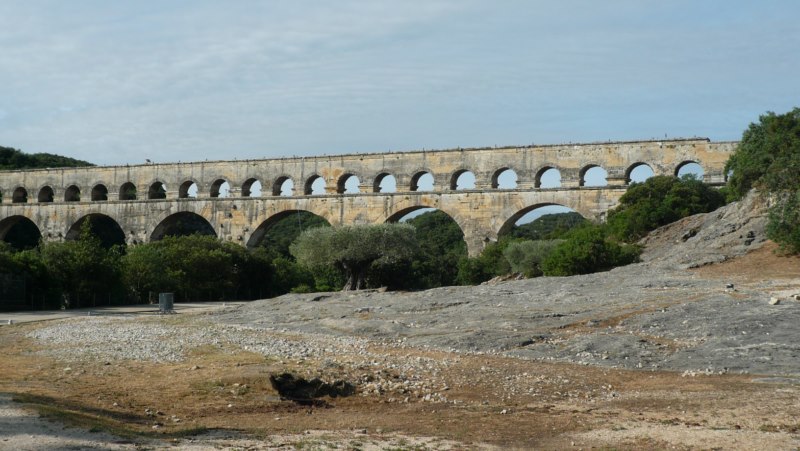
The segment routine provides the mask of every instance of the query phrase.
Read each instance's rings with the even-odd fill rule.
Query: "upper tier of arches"
[[[349,172],[343,174],[331,182],[322,175],[314,173],[301,180],[302,191],[295,189],[295,179],[288,175],[282,175],[270,180],[250,176],[239,184],[224,178],[215,178],[204,191],[202,182],[194,178],[183,178],[172,181],[158,179],[141,188],[131,181],[126,181],[114,189],[103,182],[93,183],[86,187],[72,183],[65,187],[46,185],[34,190],[36,198],[30,198],[28,187],[18,186],[11,188],[11,203],[39,202],[48,203],[62,198],[65,202],[82,201],[88,202],[150,200],[161,200],[171,198],[204,198],[302,196],[330,194],[396,193],[426,191],[498,190],[521,189],[586,188],[623,185],[642,180],[635,177],[636,172],[643,167],[649,169],[649,174],[655,174],[650,164],[638,161],[625,168],[622,179],[610,180],[609,171],[599,164],[590,163],[576,171],[566,170],[553,164],[546,164],[532,171],[518,171],[505,165],[483,174],[463,167],[448,173],[436,173],[427,169],[419,170],[410,175],[391,173],[384,170],[364,176]],[[679,175],[688,167],[699,168],[700,177],[705,170],[698,161],[682,161],[671,170],[670,174]],[[169,186],[177,186],[177,192],[170,191]],[[81,197],[83,191],[90,192],[90,196]],[[262,192],[262,186],[267,186],[272,188]]]
[[[724,165],[737,143],[712,143],[704,139],[682,140],[479,149],[459,149],[439,151],[349,155],[261,160],[204,162],[123,166],[46,169],[19,171],[0,171],[0,203],[102,202],[205,198],[239,198],[328,195],[370,195],[377,193],[429,192],[552,189],[572,189],[623,186],[636,180],[636,168],[645,165],[656,175],[671,175],[685,173],[690,169],[709,183],[725,183]]]

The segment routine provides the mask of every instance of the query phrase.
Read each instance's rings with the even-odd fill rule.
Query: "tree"
[[[346,273],[347,279],[344,290],[356,290],[364,287],[368,271],[373,264],[383,264],[411,259],[418,247],[414,227],[407,224],[380,224],[378,225],[359,225],[311,229],[304,231],[290,247],[290,251],[299,263],[313,270],[331,265]]]
[[[619,240],[630,242],[640,238],[650,231],[690,215],[713,211],[726,203],[724,197],[720,192],[689,175],[679,178],[671,176],[654,176],[641,183],[633,183],[620,199],[620,205],[609,212],[608,225],[610,233]]]
[[[28,154],[13,148],[0,146],[0,169],[19,169],[42,168],[72,167],[89,166],[94,166],[91,163],[84,161],[52,154],[44,153]]]
[[[638,259],[639,249],[635,246],[628,245],[624,246],[612,241],[607,240],[602,226],[588,225],[574,230],[564,237],[564,241],[555,247],[542,262],[541,267],[545,276],[567,276],[579,274],[586,274],[608,270],[614,267],[632,263]]]
[[[85,221],[82,225],[79,239],[57,243],[47,243],[41,246],[41,252],[42,260],[54,282],[65,296],[64,308],[79,308],[87,305],[87,300],[91,299],[93,306],[97,301],[99,295],[101,301],[110,300],[114,292],[121,291],[121,268],[120,264],[121,250],[118,246],[108,249],[103,247],[100,239],[95,235],[91,233],[90,221]]]
[[[459,226],[449,215],[442,211],[436,210],[422,214],[407,221],[412,226],[416,229],[416,235],[419,246],[419,251],[414,257],[410,264],[410,271],[409,278],[412,285],[407,288],[430,288],[455,285],[458,272],[458,262],[467,256],[467,249],[462,230]]]
[[[526,240],[547,240],[559,238],[573,228],[584,224],[589,221],[576,212],[546,214],[526,224],[520,225],[515,225],[509,233],[510,237]]]
[[[800,108],[796,108],[791,111],[780,115],[770,112],[761,116],[759,124],[751,124],[743,134],[742,139],[726,165],[726,171],[730,173],[727,188],[732,199],[740,199],[753,187],[761,189],[773,197],[774,203],[769,212],[767,235],[785,250],[792,253],[800,253],[800,176]]]
[[[797,176],[800,172],[800,108],[796,108],[780,116],[771,111],[761,116],[758,124],[751,123],[743,133],[742,139],[726,164],[725,171],[731,174],[728,180],[728,187],[734,200],[741,198],[752,188],[761,184],[769,192],[796,191],[800,186],[800,180]]]
[[[526,277],[537,277],[543,274],[541,267],[543,260],[564,240],[524,240],[510,243],[503,252],[504,256],[509,263],[514,272],[523,274]]]

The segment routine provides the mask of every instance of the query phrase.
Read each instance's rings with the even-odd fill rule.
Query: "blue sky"
[[[0,144],[32,152],[59,153],[103,164],[251,158],[440,148],[705,136],[715,140],[733,140],[764,111],[784,112],[800,104],[800,2],[792,1],[626,1],[476,1],[472,0],[336,1],[30,1],[0,2]]]

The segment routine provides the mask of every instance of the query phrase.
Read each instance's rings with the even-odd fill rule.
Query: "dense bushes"
[[[344,289],[355,290],[366,287],[367,274],[373,266],[391,265],[411,260],[417,249],[415,229],[407,224],[380,224],[376,225],[359,225],[336,227],[319,227],[304,231],[290,247],[290,251],[300,264],[316,272],[332,267],[342,271],[348,277]]]
[[[726,164],[726,172],[730,173],[727,187],[729,196],[732,200],[741,198],[753,187],[759,188],[773,196],[774,203],[769,212],[768,237],[780,244],[783,249],[793,253],[800,253],[800,176],[800,108],[796,108],[791,111],[780,115],[770,112],[761,116],[758,124],[751,124],[745,131],[737,148]]]
[[[52,154],[44,153],[29,154],[13,148],[0,146],[0,169],[18,169],[41,168],[71,167],[82,166],[94,166],[91,163],[84,161]]]
[[[627,242],[638,240],[650,231],[690,215],[712,211],[725,204],[724,196],[717,190],[690,176],[680,178],[669,176],[654,176],[641,183],[633,183],[620,199],[620,206],[609,212],[608,223],[608,231],[616,239]]]
[[[555,248],[563,242],[563,240],[526,240],[510,243],[503,252],[503,255],[508,262],[513,272],[522,274],[526,277],[536,277],[544,274],[542,267],[543,262],[548,258]]]
[[[548,253],[541,263],[541,268],[544,274],[550,276],[566,276],[580,274],[586,274],[608,270],[615,267],[629,264],[638,260],[639,250],[636,246],[621,244],[613,240],[607,239],[605,227],[596,225],[590,225],[575,229],[563,238],[564,240]]]

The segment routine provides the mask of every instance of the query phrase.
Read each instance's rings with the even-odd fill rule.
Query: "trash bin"
[[[159,309],[160,313],[174,313],[174,293],[159,293]]]

